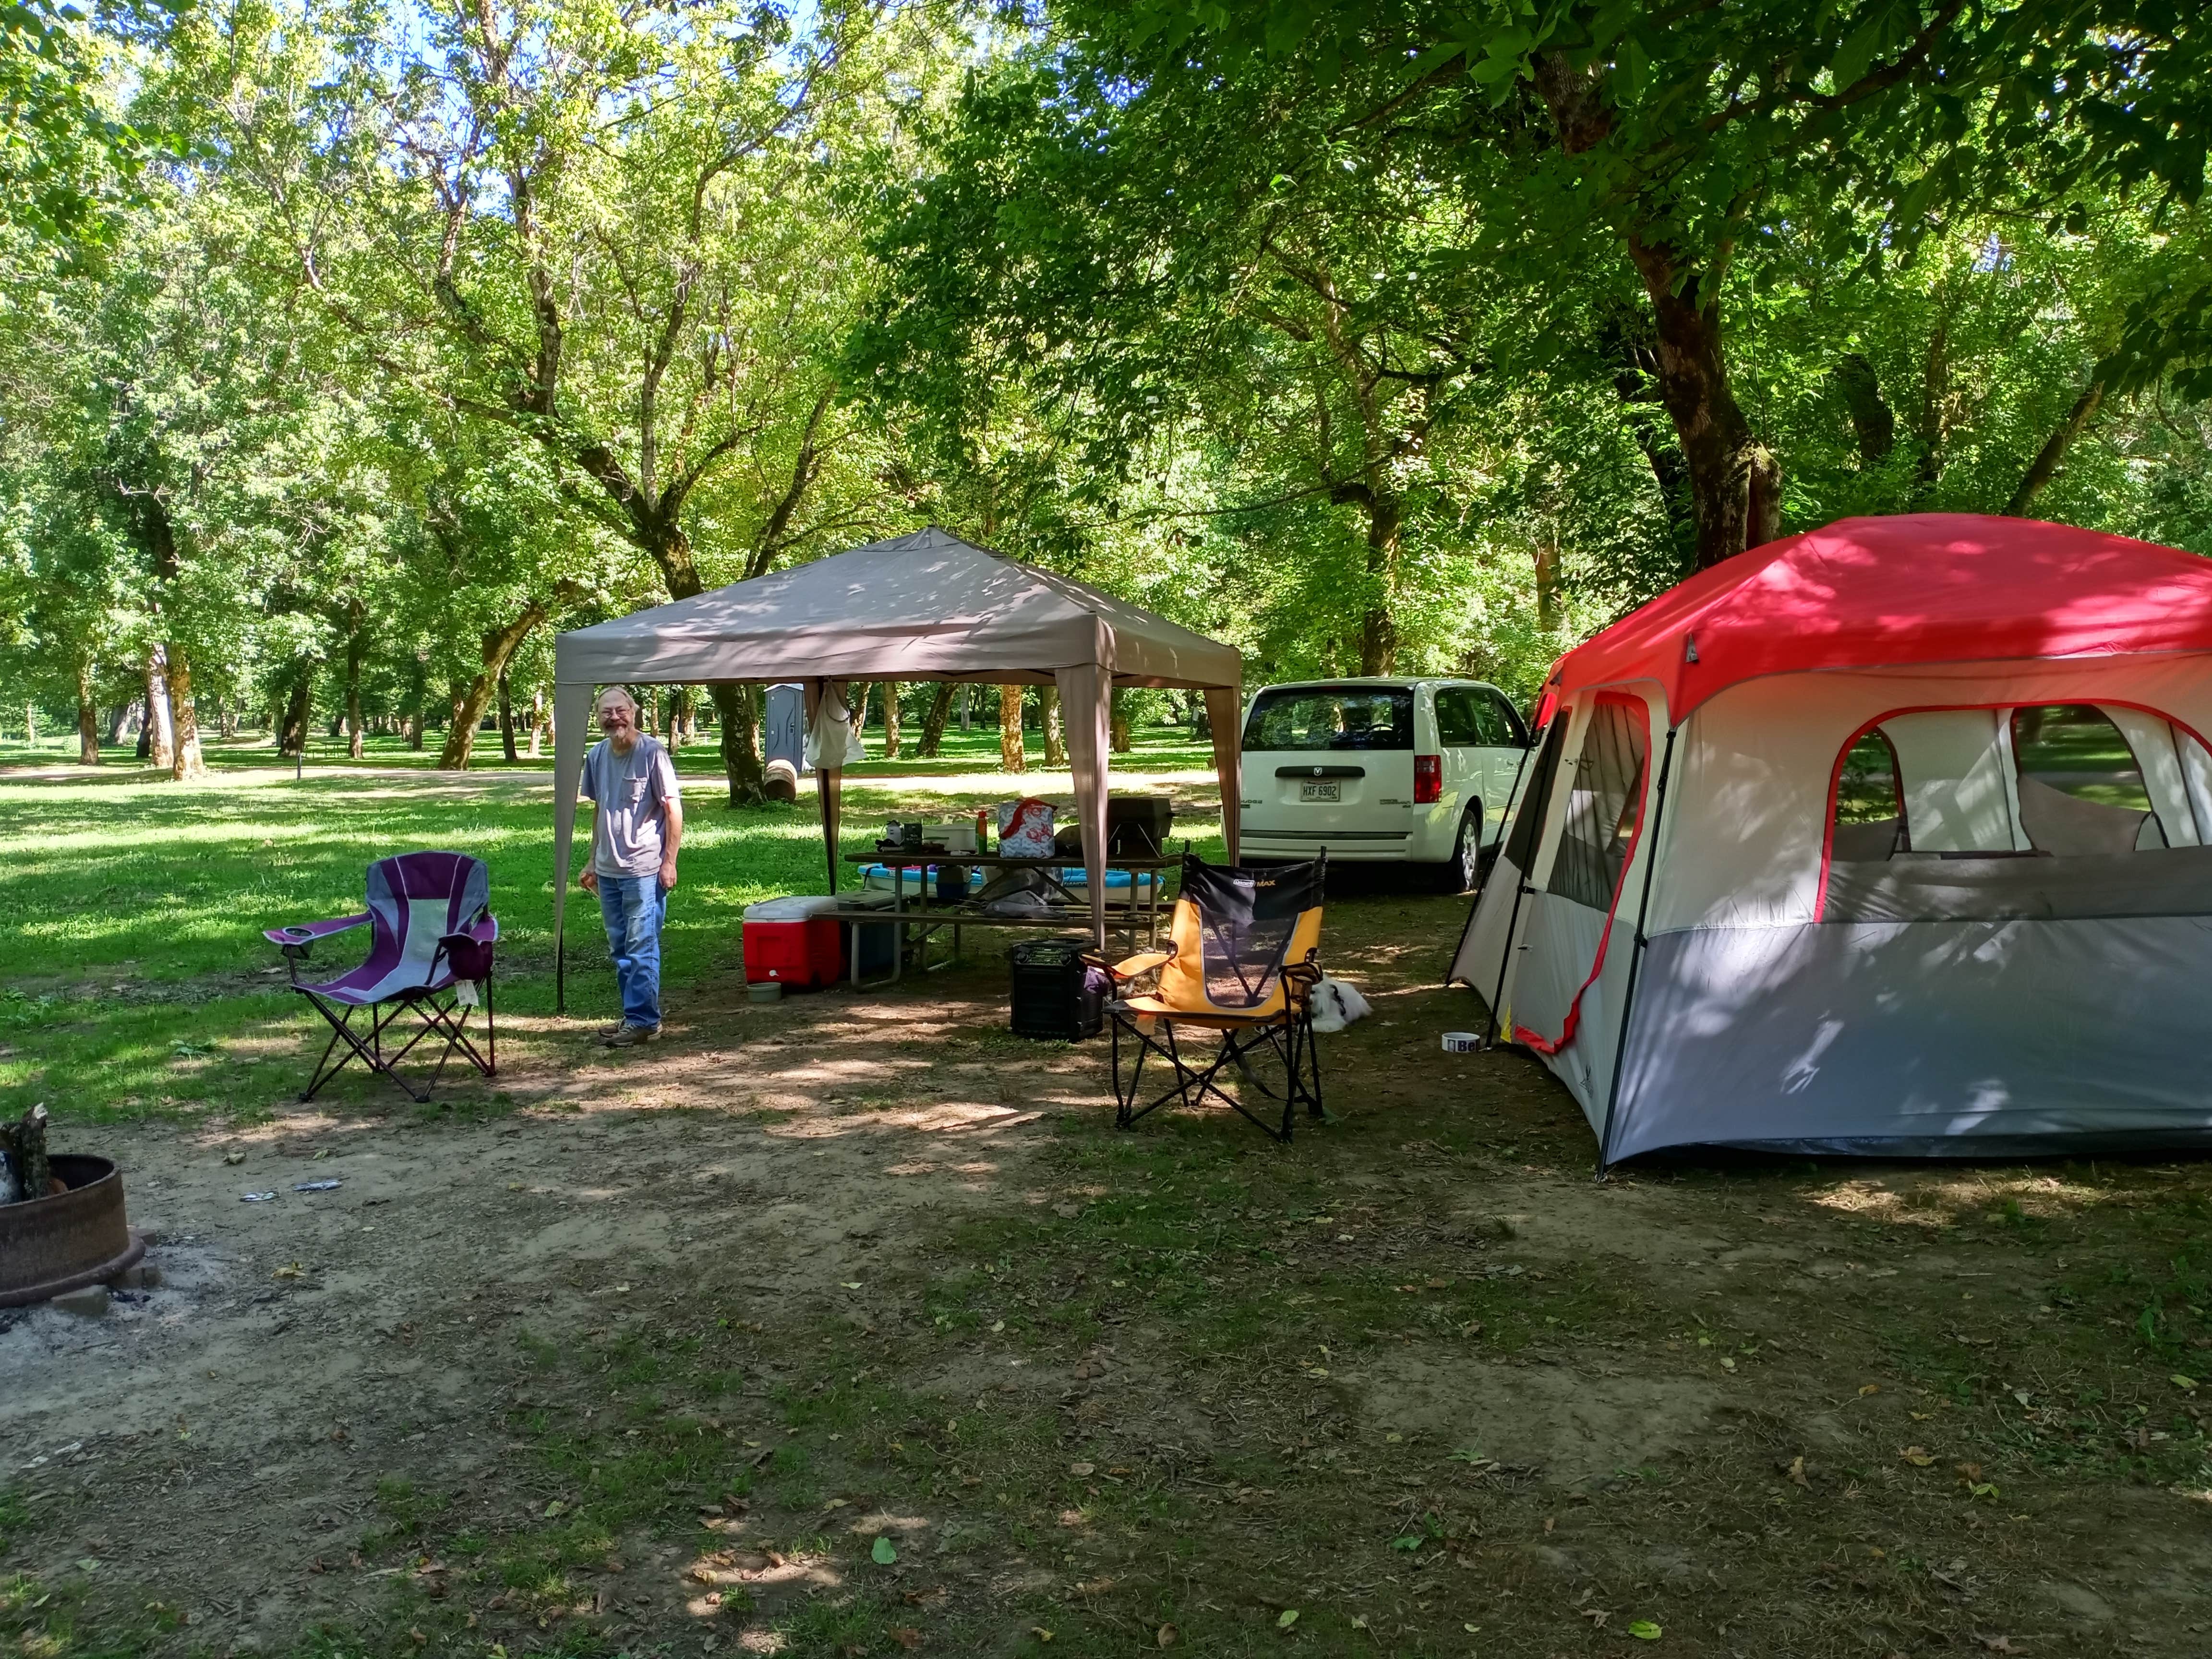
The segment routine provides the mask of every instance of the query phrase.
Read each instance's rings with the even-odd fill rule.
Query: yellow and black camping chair
[[[1226,1104],[1278,1140],[1291,1141],[1295,1109],[1302,1104],[1312,1118],[1323,1117],[1321,1079],[1311,1023],[1310,993],[1322,976],[1318,963],[1325,860],[1265,869],[1212,867],[1186,854],[1168,950],[1142,952],[1110,965],[1102,957],[1085,959],[1111,976],[1112,1061],[1118,1127],[1125,1128],[1173,1099],[1194,1107],[1210,1097]],[[1224,1068],[1234,1066],[1244,1087],[1282,1104],[1279,1130],[1217,1082]],[[1178,1025],[1219,1033],[1219,1046],[1202,1066],[1187,1059],[1175,1035]],[[1156,1060],[1173,1071],[1173,1083],[1156,1097],[1143,1099],[1146,1060]],[[1282,1068],[1280,1092],[1255,1073],[1251,1060],[1263,1054]],[[1138,981],[1154,975],[1154,989],[1139,990]]]

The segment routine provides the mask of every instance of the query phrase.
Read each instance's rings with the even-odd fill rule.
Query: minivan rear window
[[[1243,746],[1246,751],[1410,750],[1413,746],[1413,699],[1411,689],[1347,686],[1271,689],[1256,696],[1245,728]]]

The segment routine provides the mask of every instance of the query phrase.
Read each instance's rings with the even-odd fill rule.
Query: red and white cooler
[[[835,910],[840,901],[830,896],[799,896],[764,901],[747,906],[743,916],[742,948],[746,982],[778,982],[794,988],[810,989],[836,982],[846,972],[845,927],[832,915],[821,914]]]

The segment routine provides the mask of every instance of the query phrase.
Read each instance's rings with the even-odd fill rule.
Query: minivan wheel
[[[1455,894],[1466,893],[1476,885],[1481,854],[1480,831],[1483,820],[1480,805],[1470,806],[1462,817],[1450,858],[1440,867],[1439,877],[1443,891]]]

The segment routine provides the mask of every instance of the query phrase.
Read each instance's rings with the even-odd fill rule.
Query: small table
[[[901,977],[908,932],[918,932],[924,973],[960,960],[963,927],[1048,927],[1061,931],[1090,925],[1091,906],[1087,896],[1079,899],[1060,872],[1073,866],[1066,857],[1010,857],[999,854],[963,854],[915,848],[845,854],[843,861],[858,866],[881,865],[893,872],[892,902],[889,908],[842,907],[827,915],[854,927],[872,922],[899,929],[891,975],[879,983],[895,983]],[[1143,927],[1148,948],[1156,944],[1162,873],[1179,868],[1182,857],[1110,858],[1105,869],[1150,873],[1153,879],[1144,883]],[[1051,909],[1042,915],[990,915],[981,908],[999,890],[1012,888],[1012,875],[1030,871],[1042,876]],[[933,908],[928,869],[933,864],[996,872],[975,896]],[[1139,930],[1138,902],[1134,882],[1127,903],[1105,905],[1110,930],[1126,937],[1133,948]],[[951,956],[933,965],[926,959],[930,935],[948,926],[953,929]],[[905,908],[903,873],[910,868],[921,873],[918,909]],[[850,982],[860,986],[860,956],[854,934]],[[1114,926],[1115,911],[1123,913],[1120,926]]]

